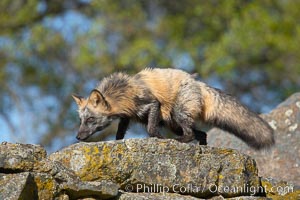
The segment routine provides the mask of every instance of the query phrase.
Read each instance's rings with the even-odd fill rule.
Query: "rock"
[[[80,181],[80,180],[74,173],[74,172],[64,166],[59,162],[53,162],[53,161],[46,158],[36,163],[35,163],[34,167],[32,171],[39,173],[43,173],[51,175],[54,178],[60,182],[69,182],[75,180]]]
[[[257,151],[251,149],[239,139],[230,134],[215,128],[208,132],[208,145],[213,146],[236,149],[245,154],[250,155],[256,160],[258,167],[260,176],[267,177],[272,177],[281,180],[286,180],[300,186],[300,147],[299,143],[300,139],[300,93],[296,93],[278,106],[268,114],[263,114],[262,117],[274,128],[275,132],[276,145],[269,150]]]
[[[81,197],[90,196],[100,199],[105,199],[114,197],[118,195],[119,186],[113,183],[105,181],[95,182],[84,182],[80,180],[80,178],[75,175],[75,173],[58,162],[54,162],[46,158],[46,151],[41,146],[35,145],[1,143],[0,148],[1,152],[0,157],[0,169],[2,174],[0,174],[0,199],[55,199],[53,198],[65,199],[70,197],[70,199],[77,199]]]
[[[36,191],[37,189],[33,180],[33,176],[28,172],[22,172],[24,173],[12,174],[0,174],[0,199],[10,200],[21,199],[38,199]]]
[[[70,199],[68,195],[66,194],[63,194],[59,195],[59,196],[54,199],[56,200],[69,200]]]
[[[47,156],[45,149],[38,145],[22,144],[2,143],[0,146],[0,172],[4,172],[2,171],[9,172],[20,172],[29,171],[33,169],[34,165],[37,161],[41,160]]]
[[[175,200],[173,199],[180,200],[199,200],[199,198],[194,197],[187,195],[182,195],[175,193],[133,193],[123,192],[114,200]]]
[[[59,192],[58,187],[59,189],[59,183],[55,180],[56,179],[49,174],[45,173],[31,173],[32,177],[33,175],[33,180],[35,184],[36,190],[36,194],[38,197],[38,199],[53,199],[57,196]]]
[[[149,138],[147,139],[135,139],[93,143],[80,143],[72,145],[58,152],[54,153],[49,156],[49,160],[61,162],[65,166],[73,170],[75,174],[85,181],[90,181],[109,180],[120,185],[121,189],[130,192],[141,192],[147,188],[153,192],[158,192],[158,190],[166,190],[172,192],[190,195],[198,197],[204,197],[220,195],[227,197],[246,195],[251,193],[242,189],[237,191],[229,190],[223,190],[228,186],[232,188],[253,187],[259,187],[260,184],[255,161],[248,156],[243,155],[236,151],[227,149],[220,149],[192,144],[186,144],[178,142],[174,140],[163,140],[155,138]]]
[[[116,200],[198,200],[200,199],[189,195],[182,195],[175,193],[135,193],[121,192],[119,196],[116,198],[113,199]],[[248,196],[242,196],[231,198],[225,198],[221,196],[216,196],[208,199],[211,200],[258,200],[269,200],[271,199],[266,197]]]
[[[255,161],[248,156],[241,154],[234,150],[215,148],[193,144],[185,144],[172,140],[164,140],[153,138],[143,140],[138,139],[93,143],[81,143],[70,146],[45,158],[45,152],[41,146],[36,152],[37,145],[27,145],[1,144],[0,148],[5,149],[2,145],[8,146],[6,151],[1,152],[3,162],[0,175],[0,199],[54,199],[58,200],[81,199],[89,200],[102,199],[180,199],[184,200],[204,198],[209,198],[213,200],[230,199],[237,197],[241,199],[253,200],[273,198],[285,198],[296,199],[299,195],[299,187],[283,182],[258,177]],[[10,163],[5,159],[12,159],[17,161]],[[277,188],[276,193],[269,188]],[[256,195],[265,195],[265,197]]]
[[[106,199],[114,197],[118,195],[119,186],[113,183],[107,181],[95,182],[84,182],[79,179],[75,174],[75,173],[58,162],[54,162],[48,159],[44,159],[36,164],[33,171],[35,172],[35,180],[37,184],[39,195],[39,197],[43,196],[48,197],[52,197],[59,196],[59,194],[63,194],[67,195],[72,199],[76,199],[81,198],[87,196],[91,196],[102,199]]]
[[[300,187],[284,181],[279,181],[272,178],[262,178],[261,182],[263,187],[265,191],[266,197],[268,197],[272,199],[289,199],[293,200],[296,199],[300,199]]]
[[[71,183],[61,184],[61,189],[72,199],[77,199],[91,196],[97,199],[110,199],[117,196],[118,192],[119,186],[111,182],[106,181],[102,181],[98,182],[97,181],[89,182],[83,182],[82,181],[75,183]]]

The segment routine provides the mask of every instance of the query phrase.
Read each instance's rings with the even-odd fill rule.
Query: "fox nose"
[[[76,137],[77,140],[80,140],[80,136],[78,134]]]

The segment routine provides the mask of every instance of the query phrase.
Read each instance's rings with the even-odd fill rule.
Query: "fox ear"
[[[110,107],[108,103],[105,99],[101,92],[95,89],[91,92],[89,99],[93,106],[96,107],[100,104],[104,106],[108,109],[110,108],[108,107]]]
[[[84,98],[78,95],[74,94],[72,96],[76,103],[79,107],[82,106],[82,105]]]

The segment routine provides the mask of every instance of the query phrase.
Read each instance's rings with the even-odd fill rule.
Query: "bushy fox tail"
[[[203,108],[205,122],[216,127],[220,128],[233,134],[241,139],[251,147],[258,150],[264,148],[270,147],[275,144],[273,129],[259,116],[241,104],[238,100],[231,96],[226,94],[220,90],[212,88],[206,85],[204,86],[199,87],[202,88],[202,93],[205,97],[204,98],[204,110]]]

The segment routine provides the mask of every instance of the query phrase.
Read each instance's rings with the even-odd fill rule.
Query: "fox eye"
[[[94,117],[89,117],[86,121],[86,122],[91,123],[92,123],[96,120],[95,119]]]

